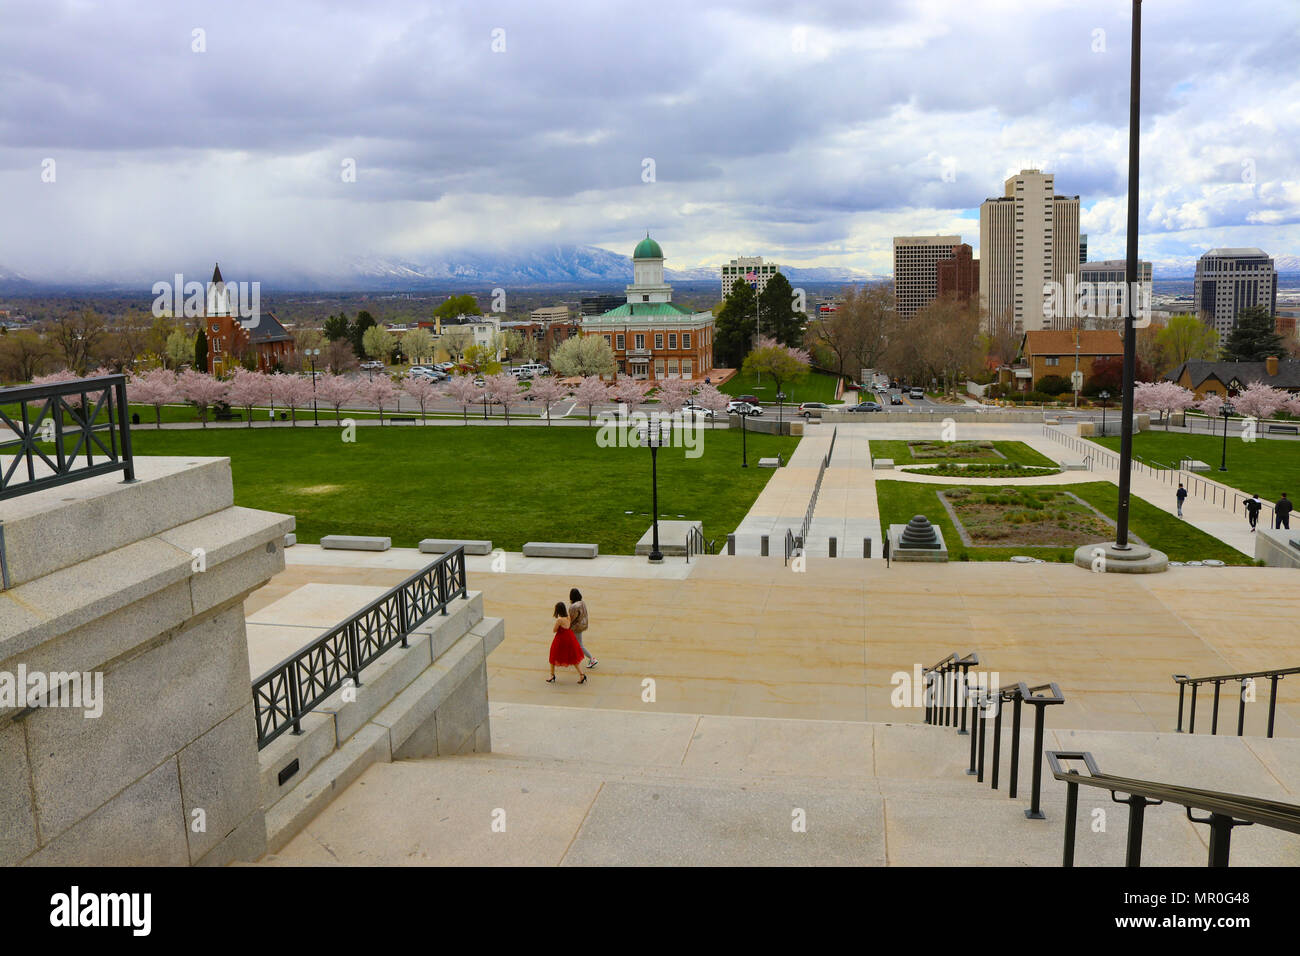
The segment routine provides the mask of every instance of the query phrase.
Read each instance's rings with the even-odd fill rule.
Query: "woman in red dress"
[[[581,665],[584,655],[574,632],[571,628],[571,622],[564,602],[557,602],[554,611],[555,622],[553,628],[555,635],[551,645],[549,658],[551,675],[547,680],[548,684],[556,681],[555,666],[567,667],[572,665],[581,678],[577,683],[581,684],[587,682],[587,675],[582,673]]]

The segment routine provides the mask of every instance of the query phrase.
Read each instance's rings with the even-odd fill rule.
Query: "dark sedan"
[[[869,412],[878,412],[882,411],[882,407],[879,403],[873,402],[863,402],[846,410],[852,412],[864,413]]]

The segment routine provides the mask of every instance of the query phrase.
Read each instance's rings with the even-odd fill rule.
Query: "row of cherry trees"
[[[1165,416],[1195,408],[1212,417],[1219,416],[1225,400],[1219,395],[1209,395],[1198,402],[1193,392],[1173,382],[1159,381],[1150,383],[1136,383],[1134,393],[1135,408],[1140,411],[1159,411]],[[1236,414],[1264,420],[1281,411],[1300,418],[1300,396],[1259,382],[1254,382],[1231,398]]]
[[[648,384],[624,376],[611,385],[592,375],[570,388],[551,377],[538,378],[526,392],[517,378],[507,373],[487,376],[479,385],[471,376],[457,376],[440,384],[418,377],[396,382],[385,374],[368,381],[324,372],[317,376],[314,391],[311,378],[285,373],[268,374],[237,368],[228,379],[220,379],[194,370],[176,371],[158,368],[130,377],[127,388],[129,402],[154,408],[157,428],[161,426],[162,408],[168,404],[191,403],[205,428],[209,411],[220,404],[243,409],[250,428],[255,408],[278,406],[289,410],[294,426],[298,410],[313,405],[333,410],[337,422],[345,405],[358,404],[377,409],[382,423],[384,413],[397,408],[404,395],[417,404],[423,419],[432,403],[445,398],[461,406],[467,423],[469,407],[502,404],[508,425],[511,406],[527,397],[550,424],[551,409],[566,398],[587,409],[589,418],[595,404],[612,401],[634,410],[648,399]],[[711,384],[696,388],[690,382],[669,379],[658,383],[656,397],[662,408],[677,410],[693,395],[697,406],[722,412],[731,399]],[[70,373],[62,372],[40,378],[39,382],[57,382],[76,378]]]

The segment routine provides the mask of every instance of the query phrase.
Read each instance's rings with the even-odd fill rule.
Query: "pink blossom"
[[[552,375],[534,379],[528,394],[544,413],[549,426],[551,407],[563,398],[567,391]]]
[[[468,407],[483,400],[484,392],[483,387],[476,385],[470,376],[456,376],[446,385],[446,394],[454,401],[462,406],[466,425]]]
[[[633,411],[645,401],[645,384],[627,376],[619,378],[612,390],[612,398],[622,406],[626,407],[628,411]]]
[[[376,408],[379,412],[381,424],[383,424],[383,413],[385,408],[392,408],[397,404],[398,393],[391,378],[383,373],[372,380],[361,383],[356,391],[357,397],[363,402]]]
[[[287,407],[291,410],[291,424],[296,427],[296,412],[298,408],[312,404],[313,390],[311,379],[297,374],[276,373],[270,376],[272,402]]]
[[[225,398],[228,390],[227,384],[207,374],[189,368],[178,375],[177,383],[180,396],[187,402],[196,406],[202,426],[206,429],[206,419],[208,408],[212,405],[222,402]]]
[[[503,404],[507,425],[509,424],[509,417],[510,405],[519,401],[522,394],[522,388],[518,379],[513,375],[503,372],[485,378],[485,390],[490,400]]]
[[[610,387],[598,376],[592,375],[584,378],[572,395],[578,405],[585,405],[588,409],[588,418],[590,418],[594,404],[609,400]]]
[[[1257,381],[1251,383],[1233,399],[1234,406],[1241,414],[1259,419],[1266,419],[1287,405],[1291,396],[1285,391]]]
[[[357,390],[357,381],[347,376],[335,374],[321,374],[317,380],[317,398],[319,402],[333,408],[336,414],[336,422],[339,422],[341,406],[353,398]]]
[[[444,390],[442,386],[422,376],[407,378],[402,384],[402,390],[419,404],[422,421],[425,417],[426,405],[442,396]]]
[[[255,407],[271,404],[273,390],[271,377],[263,373],[250,371],[237,365],[229,381],[229,403],[243,408],[247,416],[248,426],[251,428]]]
[[[161,366],[130,378],[127,388],[128,400],[135,403],[152,406],[155,411],[157,428],[161,427],[161,406],[181,400],[176,373]]]

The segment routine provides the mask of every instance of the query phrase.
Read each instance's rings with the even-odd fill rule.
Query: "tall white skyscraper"
[[[1235,325],[1238,314],[1243,309],[1254,306],[1266,306],[1272,315],[1276,314],[1278,278],[1273,259],[1259,248],[1215,248],[1206,253],[1198,260],[1194,284],[1195,307],[1200,317],[1218,332],[1220,344],[1225,344]]]
[[[748,280],[756,285],[756,291],[761,294],[764,290],[769,279],[780,271],[780,266],[773,263],[765,264],[762,257],[748,257],[740,256],[721,267],[721,279],[722,295],[724,299],[729,295],[735,282],[739,280],[744,280],[746,275],[753,275],[755,280]]]
[[[961,244],[961,236],[905,236],[893,238],[895,310],[901,318],[910,318],[918,310],[934,300],[937,295],[937,265],[939,261],[953,258],[955,247]]]
[[[1005,180],[1004,196],[987,199],[980,207],[980,302],[994,323],[1010,318],[1020,333],[1048,328],[1044,318],[1044,286],[1051,281],[1065,285],[1067,275],[1077,277],[1080,251],[1079,198],[1056,195],[1053,176],[1031,168]]]

